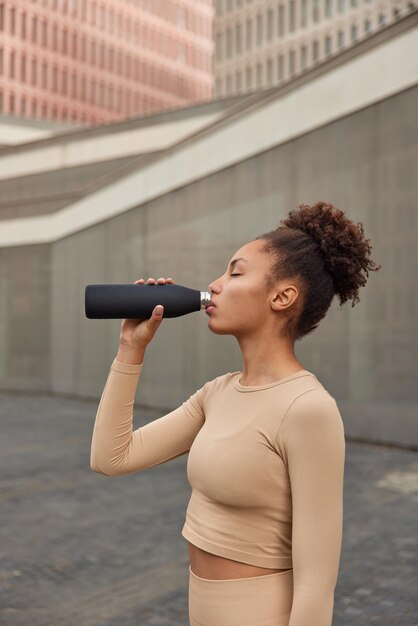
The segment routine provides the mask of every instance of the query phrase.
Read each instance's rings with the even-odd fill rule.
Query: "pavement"
[[[188,559],[187,542],[180,534],[191,492],[186,473],[187,455],[147,470],[123,476],[107,477],[92,471],[89,464],[91,438],[98,402],[65,397],[0,393],[0,461],[1,465],[0,488],[1,511],[0,540],[0,626],[188,626]],[[338,580],[335,591],[333,626],[418,626],[418,452],[402,449],[347,441],[344,496],[344,532]],[[135,405],[134,429],[162,415],[142,411]]]

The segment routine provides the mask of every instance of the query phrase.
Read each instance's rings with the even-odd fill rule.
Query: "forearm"
[[[115,361],[112,363],[97,411],[92,438],[90,464],[92,470],[107,475],[116,475],[124,472],[124,460],[132,443],[133,423],[133,409],[138,381],[141,373],[145,350],[132,349],[120,345]]]
[[[310,587],[294,592],[292,608],[288,626],[332,626],[332,622],[334,602],[334,592],[324,592],[319,589],[316,591]]]

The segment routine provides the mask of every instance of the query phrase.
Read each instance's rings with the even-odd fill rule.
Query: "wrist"
[[[145,351],[145,347],[135,346],[131,344],[120,344],[116,358],[118,361],[131,364],[139,365],[143,363]]]

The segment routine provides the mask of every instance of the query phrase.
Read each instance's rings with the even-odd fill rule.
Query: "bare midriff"
[[[273,569],[260,567],[232,560],[207,552],[188,542],[190,565],[191,571],[199,577],[214,580],[255,577],[270,574],[287,571],[292,568],[282,569]]]

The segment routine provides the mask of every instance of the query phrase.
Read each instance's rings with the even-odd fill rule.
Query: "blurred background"
[[[11,507],[3,531],[6,594],[1,624],[53,625],[49,601],[30,612],[36,601],[22,582],[25,570],[32,585],[44,581],[48,567],[34,574],[33,535],[25,531],[11,552],[9,540],[19,518],[22,530],[33,514],[30,497],[41,512],[36,526],[44,530],[53,505],[55,520],[64,516],[55,541],[69,550],[61,560],[69,603],[78,595],[65,576],[74,571],[74,545],[67,543],[69,518],[86,515],[78,497],[84,487],[86,501],[115,487],[114,481],[93,474],[89,467],[89,446],[97,405],[118,347],[120,320],[87,320],[84,309],[84,293],[87,283],[129,283],[139,278],[172,277],[176,283],[204,291],[225,269],[236,249],[274,227],[300,204],[324,200],[342,209],[353,222],[361,222],[373,247],[371,258],[383,268],[370,275],[355,307],[334,300],[319,328],[294,346],[306,369],[313,371],[338,402],[350,448],[368,455],[357,481],[366,480],[373,468],[393,463],[382,483],[401,499],[389,504],[412,520],[418,499],[418,369],[417,210],[418,14],[416,1],[396,0],[77,0],[0,0],[0,416],[3,428],[3,501]],[[204,311],[163,321],[156,339],[148,348],[135,403],[136,418],[147,421],[176,408],[209,379],[242,368],[241,355],[234,337],[211,334]],[[177,542],[188,488],[184,475],[185,458],[153,470],[153,475],[179,481],[183,490],[171,541]],[[173,618],[169,617],[130,618],[122,615],[74,619],[73,624],[183,624]],[[391,558],[418,558],[416,533],[406,529]],[[348,621],[349,604],[338,595],[336,624],[372,624],[379,613]],[[130,499],[124,489],[131,489],[134,505],[138,475],[118,482],[118,514]],[[414,605],[404,622],[401,616],[380,617],[379,626],[412,626]],[[111,575],[114,559],[105,568],[97,555],[84,564]],[[57,481],[52,474],[64,457],[68,476]],[[43,560],[49,549],[41,532],[37,559]],[[75,492],[59,500],[63,484]],[[357,597],[365,603],[374,595],[365,592]],[[118,517],[122,534],[130,523]],[[364,523],[364,509],[359,508],[358,524]],[[112,524],[108,506],[101,513]],[[401,604],[411,610],[410,595]],[[179,616],[187,609],[182,598]],[[394,462],[387,451],[400,455]],[[167,542],[167,526],[160,529]]]

